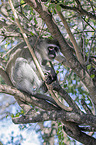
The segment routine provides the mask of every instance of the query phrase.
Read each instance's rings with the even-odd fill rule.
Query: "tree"
[[[69,136],[82,143],[91,145],[96,143],[96,139],[85,132],[95,132],[96,128],[95,126],[96,118],[93,112],[92,106],[90,110],[90,99],[85,97],[90,96],[93,104],[96,106],[96,55],[95,49],[96,45],[95,37],[96,38],[95,28],[96,22],[96,17],[95,12],[96,10],[95,1],[89,1],[91,0],[84,1],[74,0],[70,1],[64,0],[59,1],[51,0],[53,1],[41,0],[25,0],[20,3],[14,2],[14,8],[11,0],[9,0],[9,3],[3,1],[1,8],[2,19],[0,20],[1,26],[0,32],[2,37],[2,41],[6,40],[8,44],[12,45],[7,53],[4,49],[4,45],[2,49],[2,54],[0,58],[1,63],[0,72],[1,76],[5,79],[7,85],[3,85],[3,82],[0,86],[0,92],[8,94],[13,95],[18,103],[24,110],[24,111],[28,113],[18,117],[15,117],[12,119],[14,123],[22,124],[38,122],[41,122],[49,120],[56,121],[60,121],[63,125],[63,129]],[[64,55],[57,59],[60,63],[65,67],[67,72],[65,76],[66,80],[63,77],[63,83],[57,80],[52,84],[48,86],[50,92],[52,97],[54,98],[54,90],[52,90],[53,86],[57,86],[56,91],[56,95],[58,92],[60,99],[56,98],[55,101],[59,100],[63,102],[64,100],[68,103],[69,107],[62,105],[58,104],[63,109],[58,109],[50,102],[45,101],[47,100],[38,99],[33,96],[29,96],[29,95],[22,92],[13,87],[8,75],[10,75],[6,71],[6,63],[8,63],[7,58],[11,56],[7,56],[9,55],[11,50],[15,50],[12,47],[15,41],[19,42],[23,40],[23,36],[26,43],[30,45],[28,42],[27,36],[35,35],[34,34],[38,36],[38,38],[41,36],[51,37],[50,34],[51,34],[53,38],[57,39],[61,47],[61,52]],[[82,99],[81,103],[83,107],[83,111],[79,108],[80,94]],[[75,100],[71,98],[68,93],[75,94],[76,96]],[[60,69],[56,69],[59,76]],[[38,25],[38,20],[43,26]],[[18,10],[16,15],[15,10]],[[78,102],[78,105],[75,103]],[[39,114],[37,113],[39,110]]]

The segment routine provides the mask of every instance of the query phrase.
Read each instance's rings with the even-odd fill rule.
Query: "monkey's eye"
[[[56,47],[54,47],[55,51],[58,52],[58,48]]]

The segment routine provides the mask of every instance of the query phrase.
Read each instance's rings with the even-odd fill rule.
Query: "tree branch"
[[[78,15],[85,15],[89,17],[94,19],[95,21],[96,19],[96,15],[86,11],[86,10],[83,9],[81,4],[79,0],[75,0],[77,4],[77,7],[74,6],[74,7],[67,6],[63,4],[60,4],[60,6],[64,9],[76,11],[78,13],[80,14]],[[49,0],[40,0],[43,2],[47,2]],[[55,1],[54,2],[55,4]]]
[[[92,114],[92,113],[91,109],[87,106],[87,103],[86,105],[84,98],[83,100],[82,98],[81,103],[87,114]]]
[[[0,74],[3,78],[6,83],[7,84],[11,86],[12,86],[12,84],[9,77],[8,76],[6,72],[3,68],[4,67],[0,66]]]
[[[57,110],[61,108],[58,108],[58,106],[52,102],[51,103],[50,97],[49,99],[47,95],[46,99],[47,97],[47,100],[43,99],[39,99],[34,97],[35,96],[31,96],[26,93],[23,93],[15,88],[10,86],[4,85],[0,85],[0,92],[3,93],[4,93],[14,96],[16,100],[20,106],[21,108],[23,106],[24,109],[24,104],[30,104],[34,106],[36,106],[42,109],[47,110]],[[47,101],[50,100],[50,102]],[[53,104],[55,105],[52,105]]]
[[[79,130],[81,129],[74,124],[72,127],[71,124],[69,129],[66,124],[66,127],[64,124],[63,128],[66,133],[73,138],[78,141],[81,142],[81,143],[87,145],[85,144],[90,145],[95,145],[96,143],[96,139],[86,134]],[[73,128],[76,127],[75,132],[75,133],[74,135]]]
[[[90,132],[96,132],[96,128],[92,126],[84,126],[82,127],[79,128],[83,131]]]
[[[38,114],[34,115],[34,113],[31,114],[31,112],[28,116],[27,114],[25,115],[24,116],[26,119],[22,121],[24,122],[21,123],[32,123],[40,121],[41,122],[49,120],[53,120],[57,121],[58,120],[64,123],[65,125],[67,122],[67,127],[68,125],[68,121],[69,123],[69,128],[71,123],[72,124],[73,121],[73,124],[84,125],[82,124],[86,125],[90,125],[94,127],[96,127],[96,118],[95,116],[82,113],[81,115],[77,113],[73,112],[69,112],[62,110],[51,110],[49,111],[43,111]],[[16,117],[19,122],[19,118],[22,118],[23,116],[19,116],[21,117]],[[37,118],[41,119],[39,120],[35,119]],[[43,115],[46,114],[45,116]],[[31,120],[29,119],[32,118]],[[39,114],[39,118],[38,116]]]
[[[72,10],[77,12],[78,13],[80,14],[78,15],[85,15],[89,17],[94,19],[95,21],[96,19],[96,15],[89,12],[88,12],[81,7],[76,8],[78,7],[72,7],[61,4],[59,5],[64,9]]]
[[[55,81],[49,85],[49,87],[58,92],[61,97],[65,100],[72,109],[74,112],[82,113],[81,112],[79,108],[76,104],[68,94],[60,85],[57,79],[56,81]]]
[[[81,54],[79,46],[78,46],[76,41],[70,29],[70,27],[69,27],[67,22],[65,18],[62,14],[60,10],[59,12],[56,8],[57,13],[61,19],[63,24],[64,24],[64,26],[67,32],[74,47],[76,54],[77,57],[79,61],[83,66],[84,64],[85,63]]]
[[[53,112],[49,111],[43,111],[39,113],[39,114],[35,112],[34,114],[34,112],[33,110],[31,115],[24,115],[20,117],[13,118],[12,120],[15,124],[19,124],[23,123],[21,124],[32,123],[41,122],[51,120],[56,120],[57,119],[57,115],[55,114],[57,114],[55,110],[54,112],[52,111]]]

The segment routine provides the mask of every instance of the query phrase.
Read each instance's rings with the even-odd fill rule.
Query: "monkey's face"
[[[40,52],[41,56],[42,54],[42,59],[45,60],[49,60],[49,61],[57,57],[59,53],[57,52],[60,52],[60,47],[58,42],[56,41],[58,40],[54,40],[47,39],[43,40],[40,42],[40,45],[39,43],[37,47]]]
[[[60,46],[57,40],[53,39],[54,40],[47,39],[47,48],[48,58],[52,60],[53,59],[58,55],[58,52],[60,52]]]
[[[57,46],[53,45],[55,46],[52,45],[48,46],[47,50],[48,48],[48,55],[49,59],[54,59],[57,55],[57,54],[59,51],[59,46]]]

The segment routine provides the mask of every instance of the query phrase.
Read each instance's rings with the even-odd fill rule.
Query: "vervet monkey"
[[[27,47],[25,41],[14,48],[7,65],[6,70],[7,71],[14,86],[18,89],[26,92],[33,95],[37,95],[35,94],[41,91],[39,90],[42,89],[45,93],[47,90],[46,86],[44,82],[44,81],[41,80],[40,75],[35,65],[31,55]],[[31,37],[29,41],[31,45],[34,50],[36,56],[45,74],[47,74],[48,78],[47,80],[49,84],[53,81],[57,79],[56,74],[52,68],[48,66],[47,65],[47,61],[50,61],[58,56],[58,53],[60,49],[59,43],[55,40],[45,39],[38,39],[35,37]]]

